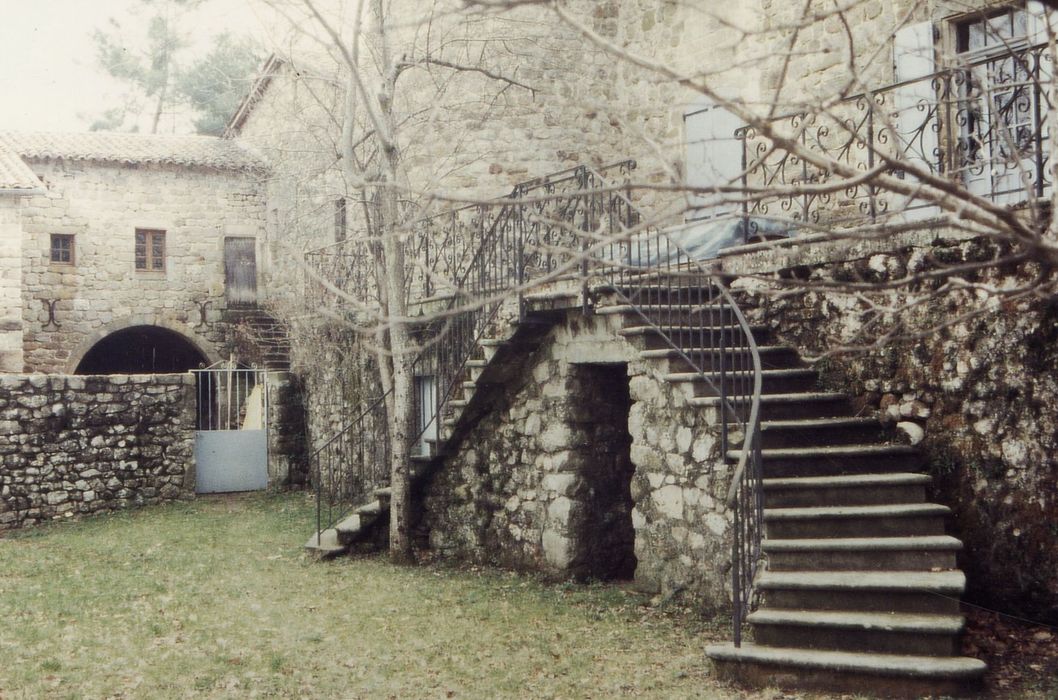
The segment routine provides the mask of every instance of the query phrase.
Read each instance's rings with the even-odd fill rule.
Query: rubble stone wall
[[[64,517],[163,502],[194,494],[194,446],[195,392],[193,379],[188,375],[134,375],[70,376],[33,374],[0,376],[0,529],[15,528]]]
[[[731,473],[719,454],[715,414],[686,404],[686,396],[660,378],[660,368],[641,361],[632,346],[616,335],[616,321],[599,316],[589,319],[572,312],[566,322],[556,327],[514,382],[501,388],[491,411],[457,444],[425,489],[423,516],[431,548],[441,556],[571,577],[622,575],[619,563],[599,564],[593,546],[624,547],[619,540],[600,537],[599,522],[608,518],[616,530],[624,527],[620,506],[595,504],[601,484],[626,482],[632,507],[627,515],[634,531],[635,581],[640,587],[667,595],[684,594],[711,608],[729,605],[729,516],[720,503]],[[615,364],[626,374],[627,389],[615,391],[611,384]],[[619,440],[629,451],[624,459],[611,448]],[[591,369],[602,365],[609,370],[604,381]],[[627,411],[618,425],[617,411]]]

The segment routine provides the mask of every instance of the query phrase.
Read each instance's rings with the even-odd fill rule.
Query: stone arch
[[[74,374],[87,355],[102,341],[113,335],[139,327],[150,327],[168,331],[178,336],[204,358],[207,364],[212,364],[224,359],[211,343],[196,332],[188,325],[152,314],[138,314],[115,321],[105,325],[87,337],[71,355],[65,369],[67,374]]]

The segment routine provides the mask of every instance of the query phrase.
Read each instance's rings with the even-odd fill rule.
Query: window
[[[1032,47],[1044,15],[1020,7],[1010,7],[991,13],[978,13],[954,22],[957,73],[955,77],[958,105],[954,121],[959,130],[955,144],[955,166],[970,191],[1004,203],[1023,201],[1026,195],[1043,195],[1044,178],[1037,162],[1037,154],[1044,153],[1045,132],[1042,117],[1046,110],[1046,98],[1040,91],[1051,80],[1041,49]]]
[[[135,229],[135,269],[141,271],[165,272],[165,232],[160,230]]]
[[[335,241],[340,242],[345,241],[347,229],[346,198],[342,197],[335,200],[335,216],[334,223]]]
[[[50,262],[56,264],[73,265],[75,261],[74,234],[51,234],[50,239]]]
[[[416,421],[415,421],[418,437],[414,450],[418,455],[431,455],[438,436],[437,413],[438,401],[436,377],[432,375],[421,375],[414,378]]]

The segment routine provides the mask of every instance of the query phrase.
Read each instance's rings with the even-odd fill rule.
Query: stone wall
[[[0,529],[25,526],[56,518],[162,502],[194,494],[194,442],[195,392],[192,378],[187,375],[148,375],[66,376],[60,375],[0,375]]]
[[[0,195],[0,372],[16,372],[22,370],[23,360],[22,310],[21,295],[22,261],[22,236],[20,216],[20,197]]]
[[[431,548],[441,556],[577,577],[621,577],[629,574],[630,558],[598,556],[601,548],[624,550],[629,534],[634,538],[634,582],[645,589],[688,596],[711,608],[728,606],[729,519],[719,501],[728,485],[729,469],[719,458],[714,414],[688,405],[683,394],[660,378],[659,368],[642,362],[632,346],[616,335],[615,321],[571,313],[552,333],[510,384],[499,388],[492,409],[458,442],[426,488],[422,513]]]
[[[139,166],[56,160],[27,160],[48,186],[46,193],[25,199],[23,209],[22,309],[25,371],[74,372],[79,357],[107,334],[136,324],[168,327],[191,341],[212,361],[220,358],[226,338],[223,255],[225,236],[264,237],[265,205],[257,175],[199,168],[143,165]],[[158,229],[166,231],[165,272],[137,271],[134,264],[134,229]],[[49,260],[50,237],[52,233],[74,234],[75,264],[55,264]],[[51,301],[55,309],[54,320],[48,314]]]
[[[982,240],[930,230],[896,240],[807,244],[725,259],[725,271],[780,275],[801,282],[775,296],[761,281],[743,281],[753,318],[771,325],[779,337],[817,355],[836,348],[870,345],[884,333],[895,331],[898,339],[881,347],[827,358],[820,364],[831,388],[853,394],[865,408],[902,425],[929,455],[935,486],[930,498],[954,509],[948,530],[966,543],[958,564],[968,575],[968,599],[1006,612],[1058,622],[1058,394],[1058,311],[1052,298],[1029,296],[1007,302],[952,296],[910,309],[898,327],[890,316],[874,314],[852,295],[811,287],[815,281],[860,280],[881,283],[934,268],[990,259],[997,250]],[[1017,287],[1032,278],[1033,270],[1007,267],[964,276],[968,280],[1001,289]],[[928,284],[879,299],[895,308],[929,291]],[[963,318],[975,306],[985,313]]]

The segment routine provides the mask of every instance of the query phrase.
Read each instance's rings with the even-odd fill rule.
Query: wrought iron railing
[[[759,405],[761,376],[759,354],[749,325],[729,292],[712,273],[661,229],[640,227],[641,218],[632,201],[628,181],[635,163],[626,160],[600,172],[584,166],[519,185],[500,203],[468,207],[420,222],[415,228],[419,241],[476,241],[476,245],[466,258],[420,256],[418,294],[430,296],[443,288],[438,279],[447,278],[450,289],[444,309],[420,332],[421,349],[415,361],[415,373],[432,377],[435,421],[440,421],[466,377],[467,364],[477,353],[505,300],[515,299],[519,319],[525,314],[524,293],[533,285],[564,278],[579,284],[585,309],[591,289],[607,291],[631,307],[718,397],[723,455],[740,442],[739,457],[728,498],[733,515],[733,590],[736,644],[740,643],[743,620],[751,605],[753,577],[760,557],[762,515]],[[384,396],[321,446],[313,455],[313,473],[317,483],[317,534],[333,525],[369,487],[379,486],[387,479],[388,450]],[[334,266],[341,271],[370,259],[365,256]],[[418,443],[431,421],[419,419]],[[343,280],[364,279],[349,270]],[[428,244],[417,244],[419,254],[431,249]],[[615,174],[622,184],[610,183]]]
[[[387,438],[387,395],[383,395],[372,402],[343,427],[314,450],[310,456],[310,475],[316,491],[316,507],[317,543],[323,531],[331,527],[347,514],[349,507],[372,490],[389,482],[390,442]],[[376,439],[364,440],[365,435],[376,435]]]
[[[958,66],[850,98],[825,109],[794,113],[771,123],[775,132],[794,139],[802,148],[865,174],[878,169],[915,185],[923,181],[912,170],[957,181],[967,192],[1007,206],[1047,195],[1051,187],[1046,120],[1053,70],[1046,44],[979,55],[961,54]],[[789,149],[778,148],[757,129],[745,128],[735,134],[743,140],[745,171],[742,184],[751,195],[743,199],[743,213],[751,229],[758,220],[772,218],[827,225],[879,220],[903,212],[917,219],[940,212],[932,203],[879,187],[875,177],[859,179],[842,176],[848,185],[831,191],[803,186],[842,183],[831,169],[820,167]]]
[[[445,416],[466,375],[467,363],[479,351],[481,339],[493,324],[506,299],[515,299],[518,318],[524,313],[523,293],[534,283],[583,273],[582,248],[588,244],[582,233],[594,222],[619,211],[602,201],[614,193],[601,190],[598,172],[581,166],[518,184],[507,198],[461,208],[415,222],[405,242],[409,300],[417,302],[432,298],[438,305],[427,310],[417,334],[420,345],[413,367],[415,375],[432,377],[436,402],[431,419],[417,421],[420,433],[413,438],[413,446]],[[347,456],[360,454],[351,445],[369,434],[372,441],[386,442],[385,421],[373,421],[374,432],[365,432],[367,418],[385,409],[378,403],[338,431],[310,456],[310,470],[318,479],[318,533],[334,525],[360,497],[386,477],[376,466]],[[309,252],[305,260],[318,279],[315,287],[332,287],[340,291],[339,301],[366,309],[378,308],[374,281],[377,241],[360,235]],[[602,171],[629,172],[635,163],[627,161],[604,167]],[[350,474],[335,474],[334,469],[346,469]]]
[[[760,428],[761,360],[752,329],[738,305],[717,275],[671,237],[667,231],[653,227],[627,232],[612,230],[601,232],[597,224],[589,230],[606,234],[597,236],[590,255],[592,284],[600,282],[625,304],[629,305],[681,361],[688,373],[693,373],[718,398],[721,432],[721,452],[725,460],[737,443],[738,458],[726,501],[732,513],[732,584],[734,645],[740,646],[744,622],[753,605],[753,582],[760,561],[763,532],[763,477]],[[632,212],[624,217],[608,217],[610,224],[640,221],[634,206],[626,194],[617,189],[609,204]]]

